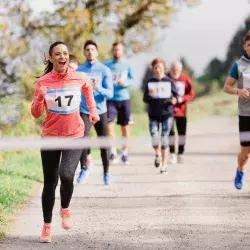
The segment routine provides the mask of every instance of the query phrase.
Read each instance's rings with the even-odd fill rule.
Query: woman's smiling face
[[[69,62],[69,54],[67,46],[63,44],[56,45],[53,49],[49,59],[53,65],[53,69],[59,73],[66,73],[68,68]]]
[[[165,65],[162,63],[158,63],[154,65],[153,70],[155,77],[160,80],[164,77],[165,73]]]

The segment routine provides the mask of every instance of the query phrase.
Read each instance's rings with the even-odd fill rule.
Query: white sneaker
[[[167,166],[166,165],[162,165],[161,170],[160,168],[160,173],[163,174],[163,173],[167,172]]]
[[[117,155],[116,155],[112,153],[111,153],[109,158],[110,162],[111,163],[115,164],[118,163],[118,159]]]
[[[176,164],[177,162],[177,155],[175,153],[171,153],[169,156],[168,162],[171,164]]]
[[[130,165],[130,162],[128,160],[128,156],[126,155],[122,155],[121,160],[125,165]]]
[[[183,156],[182,154],[178,154],[177,156],[177,160],[179,164],[183,164],[184,163]]]

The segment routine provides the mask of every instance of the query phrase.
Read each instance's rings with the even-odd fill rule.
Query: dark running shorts
[[[114,121],[117,116],[117,124],[122,125],[120,126],[125,126],[129,124],[130,118],[131,113],[130,100],[125,100],[123,101],[107,101],[107,106],[108,122],[114,122]]]
[[[239,116],[239,126],[240,138],[240,142],[241,146],[245,147],[249,147],[250,145],[250,116]]]

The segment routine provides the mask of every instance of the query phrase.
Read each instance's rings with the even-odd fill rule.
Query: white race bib
[[[171,83],[169,82],[150,82],[149,81],[148,86],[149,91],[152,90],[155,92],[153,95],[150,96],[153,98],[170,98],[171,96]]]
[[[175,82],[175,87],[176,85],[178,95],[181,97],[185,95],[185,83],[180,81],[176,81],[178,82]]]
[[[80,104],[81,100],[81,88],[79,87],[71,87],[73,88],[68,88],[52,89],[47,91],[45,98],[48,110],[48,112],[59,114],[69,114],[74,112],[79,109]]]
[[[100,73],[86,73],[88,77],[88,83],[93,85],[97,83],[99,83],[101,86],[102,80],[102,74]]]
[[[243,81],[243,88],[248,89],[250,89],[250,71],[248,70],[247,70],[242,73]]]
[[[127,81],[128,71],[123,71],[117,72],[119,71],[113,71],[112,74],[112,76],[114,84],[117,84],[119,80],[120,81],[125,82]]]

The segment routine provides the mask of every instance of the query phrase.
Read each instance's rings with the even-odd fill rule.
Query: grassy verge
[[[191,102],[188,106],[188,115],[189,121],[193,121],[204,118],[208,116],[212,116],[216,115],[221,116],[236,116],[238,112],[237,103],[237,98],[235,95],[231,95],[225,94],[222,90],[218,90],[218,92],[197,99],[193,102]]]
[[[24,152],[5,152],[1,153],[0,158],[0,199],[0,237],[3,236],[6,231],[9,227],[11,221],[11,217],[18,207],[24,202],[27,197],[32,191],[35,185],[39,183],[42,179],[42,173],[39,153],[36,151]]]

